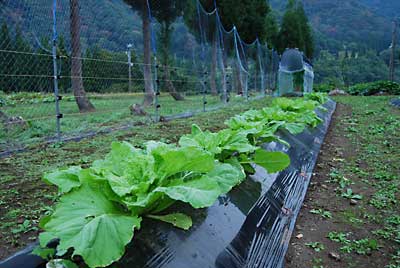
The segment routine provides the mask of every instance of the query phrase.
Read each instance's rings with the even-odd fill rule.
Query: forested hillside
[[[400,6],[400,1],[396,1],[396,0],[392,1],[384,0],[360,0],[360,3],[361,2],[372,9],[374,12],[383,16],[392,17],[399,16]]]
[[[362,52],[371,49],[381,51],[389,47],[391,34],[391,20],[396,14],[400,14],[400,1],[368,0],[303,0],[304,8],[314,29],[316,41],[316,53],[326,49],[333,53],[345,49],[350,49],[356,52]],[[141,32],[140,19],[122,1],[86,0],[93,3],[82,6],[89,7],[82,11],[82,35],[85,42],[90,43],[94,42],[112,49],[116,49],[130,41],[140,46],[141,40]],[[43,0],[35,1],[17,1],[12,8],[6,8],[0,0],[0,12],[2,20],[12,20],[14,25],[16,21],[24,28],[35,26],[35,34],[39,39],[44,35],[49,36],[52,24],[51,17],[51,2]],[[66,18],[58,22],[61,27],[60,35],[67,34],[69,25],[63,25],[63,21],[67,21],[69,16],[68,1],[62,0],[59,4],[59,13]],[[269,0],[270,4],[277,14],[278,19],[280,19],[286,6],[286,0]]]
[[[305,10],[313,29],[315,42],[314,57],[314,62],[317,67],[317,83],[326,82],[345,85],[360,82],[365,82],[376,78],[385,79],[388,60],[388,48],[391,42],[392,19],[400,13],[400,1],[370,0],[303,0]],[[142,50],[141,18],[122,1],[94,0],[85,0],[82,11],[82,41],[84,49],[96,46],[109,50],[123,52],[128,43],[133,43],[135,50]],[[5,1],[0,1],[0,23],[6,22],[11,25],[19,25],[25,38],[29,39],[31,46],[38,46],[44,39],[47,46],[51,38],[52,26],[51,1],[39,0],[28,0],[26,1]],[[67,48],[69,41],[69,28],[68,24],[69,12],[67,0],[58,0],[58,23],[59,35],[65,38]],[[184,32],[183,20],[175,24],[175,31],[180,33],[174,35],[171,40],[175,53],[188,53],[185,49],[185,44],[190,36]],[[287,4],[287,0],[269,0],[277,21],[281,20]],[[344,70],[352,70],[346,75]]]
[[[391,43],[392,25],[392,20],[400,14],[400,1],[370,0],[303,0],[304,7],[314,31],[315,45],[314,61],[316,76],[316,83],[326,83],[340,87],[362,82],[369,82],[382,79],[388,79],[389,47]],[[270,4],[275,11],[278,19],[280,20],[288,1],[276,0],[270,0]],[[396,79],[400,80],[400,72],[397,71]],[[398,63],[399,54],[396,57]]]
[[[316,52],[327,49],[331,52],[336,52],[347,48],[353,50],[364,51],[368,49],[372,49],[380,51],[387,48],[390,44],[391,32],[391,21],[395,13],[400,14],[400,1],[396,4],[391,4],[395,1],[365,0],[303,0],[305,10],[313,27],[316,40]],[[270,0],[271,6],[275,9],[278,14],[282,14],[286,5],[286,1],[278,0]]]
[[[125,48],[128,43],[140,46],[142,42],[141,27],[141,19],[122,1],[96,0],[85,0],[85,4],[81,6],[81,37],[84,47],[88,47],[96,45],[108,49],[116,51],[120,51]],[[0,23],[6,22],[9,27],[18,26],[22,29],[23,35],[33,43],[44,38],[51,39],[53,22],[52,13],[52,1],[44,0],[27,0],[25,1],[0,1]],[[69,0],[58,0],[57,17],[57,23],[58,35],[64,37],[69,45]],[[16,32],[15,29],[11,29],[11,32]]]

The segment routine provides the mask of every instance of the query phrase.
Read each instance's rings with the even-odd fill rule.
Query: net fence
[[[1,0],[0,5],[0,153],[21,148],[41,142],[52,142],[145,123],[151,123],[176,117],[217,109],[273,94],[276,87],[279,64],[279,55],[258,39],[250,43],[244,41],[235,26],[225,26],[215,2],[208,0],[84,0]]]

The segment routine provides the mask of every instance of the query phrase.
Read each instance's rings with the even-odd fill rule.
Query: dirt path
[[[293,268],[352,267],[391,268],[400,267],[399,243],[400,221],[398,202],[399,170],[392,158],[399,160],[399,153],[395,146],[399,147],[399,136],[395,129],[399,124],[399,114],[389,108],[384,108],[386,99],[375,99],[371,105],[362,106],[362,101],[352,103],[351,99],[340,99],[330,129],[323,146],[317,164],[303,207],[299,215],[286,259],[285,267]],[[381,191],[386,193],[393,190],[393,196],[378,195]],[[371,125],[376,131],[371,132]],[[390,124],[384,120],[394,121]],[[374,105],[377,100],[379,105]],[[364,108],[370,107],[371,111]]]

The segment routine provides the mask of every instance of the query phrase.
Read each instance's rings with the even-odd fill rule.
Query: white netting
[[[99,0],[0,0],[1,27],[0,36],[0,81],[1,115],[5,115],[7,127],[0,131],[2,151],[14,143],[25,143],[58,136],[57,121],[64,137],[79,135],[108,128],[116,128],[123,124],[131,124],[139,121],[158,120],[164,117],[212,109],[272,94],[276,86],[279,55],[257,39],[248,44],[240,38],[240,34],[234,26],[224,27],[214,0],[117,0],[113,1]],[[30,126],[23,128],[11,126],[17,121],[7,120],[18,116]],[[133,116],[136,112],[144,113],[144,117]],[[141,108],[133,107],[137,103]]]

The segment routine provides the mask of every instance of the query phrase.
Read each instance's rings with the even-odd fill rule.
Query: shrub
[[[396,83],[397,82],[383,81],[375,81],[377,82],[365,83],[357,84],[348,88],[347,92],[352,95],[362,95],[367,96],[374,95],[380,92],[393,95],[400,95],[400,84]]]
[[[314,92],[318,92],[329,93],[330,91],[335,89],[335,86],[328,84],[318,84],[320,85],[315,85],[313,89]]]

